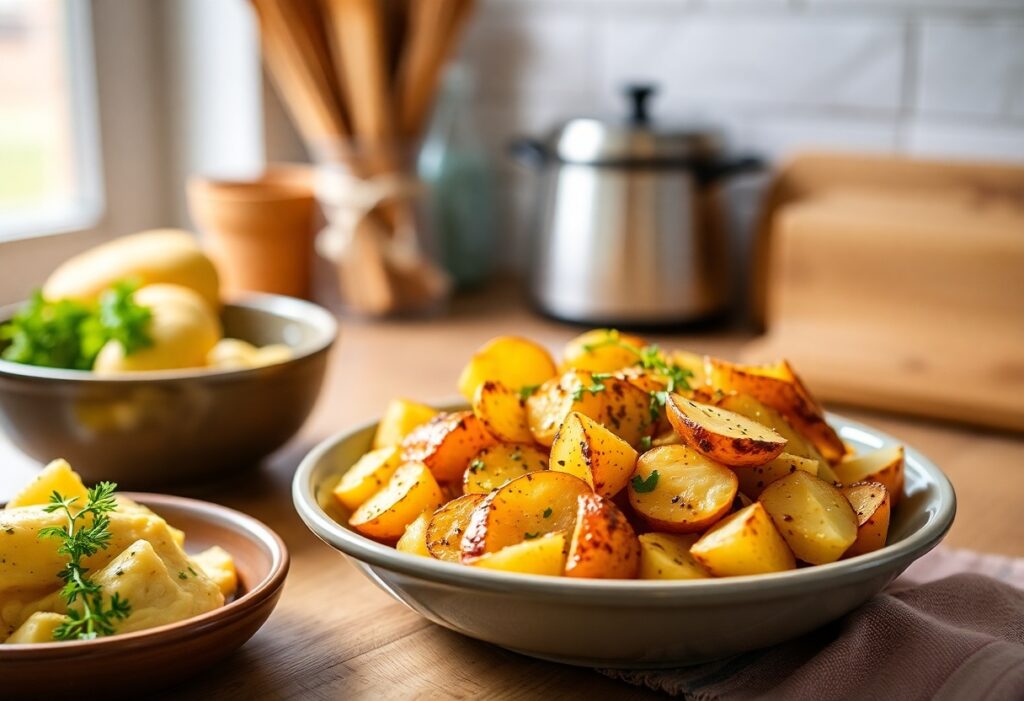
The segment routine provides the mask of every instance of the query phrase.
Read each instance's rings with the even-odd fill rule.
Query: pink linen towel
[[[938,548],[916,562],[881,594],[838,621],[791,642],[702,665],[669,670],[599,670],[608,676],[694,701],[749,701],[765,699],[856,699],[1024,701],[1024,559]]]

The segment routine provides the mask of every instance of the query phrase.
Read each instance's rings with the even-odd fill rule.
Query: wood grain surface
[[[259,470],[230,476],[185,493],[246,511],[276,529],[291,549],[292,567],[281,602],[268,623],[250,642],[218,668],[151,699],[275,700],[447,698],[525,699],[552,698],[651,698],[655,694],[611,680],[593,671],[533,660],[450,632],[429,623],[390,598],[355,570],[345,558],[309,534],[291,507],[290,480],[298,461],[315,443],[334,432],[379,415],[391,396],[433,400],[455,397],[455,378],[472,350],[498,333],[515,333],[537,339],[554,349],[580,331],[538,318],[526,309],[516,288],[500,285],[457,301],[448,316],[428,321],[372,323],[344,321],[319,406],[300,436]],[[945,543],[1024,557],[1024,533],[1019,506],[1024,493],[1024,437],[851,410],[841,412],[898,436],[933,458],[951,476],[959,497],[958,517]],[[664,345],[736,357],[748,338],[737,334],[651,337]],[[24,469],[0,471],[0,496],[8,496],[24,476]],[[9,445],[0,444],[0,464],[20,462]]]

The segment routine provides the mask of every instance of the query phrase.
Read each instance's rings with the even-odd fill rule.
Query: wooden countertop
[[[457,635],[425,621],[377,588],[340,555],[319,541],[303,525],[291,507],[290,478],[300,459],[319,439],[380,414],[389,398],[401,396],[430,401],[456,396],[455,378],[471,352],[485,340],[501,333],[525,334],[556,349],[580,330],[538,318],[527,311],[514,287],[500,286],[457,300],[448,316],[428,321],[369,323],[344,321],[319,404],[300,436],[262,467],[186,493],[246,511],[273,527],[287,542],[292,558],[291,571],[279,606],[261,631],[221,666],[160,697],[170,699],[242,699],[246,701],[302,699],[446,697],[499,699],[580,697],[651,698],[654,694],[606,678],[595,672],[538,661]],[[1019,501],[1024,497],[1024,437],[840,408],[841,412],[899,437],[933,458],[953,480],[959,500],[958,514],[946,544],[1024,557]],[[650,337],[661,344],[735,357],[747,338],[736,334]],[[7,499],[35,468],[0,437],[0,498]]]

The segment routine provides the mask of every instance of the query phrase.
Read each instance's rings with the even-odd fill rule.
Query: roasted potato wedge
[[[741,415],[758,422],[776,432],[787,441],[785,452],[796,456],[819,461],[826,469],[830,465],[811,442],[794,429],[787,419],[778,412],[750,395],[732,392],[717,398],[716,406]],[[833,481],[830,472],[820,476],[827,481]]]
[[[796,565],[793,554],[761,503],[755,503],[724,518],[709,530],[691,547],[690,552],[697,561],[715,577],[752,575],[794,569]]]
[[[636,535],[625,516],[612,502],[596,494],[590,493],[579,496],[575,528],[572,533],[565,569],[565,576],[583,578],[628,579],[636,577],[640,564],[640,546]]]
[[[426,547],[433,557],[440,560],[455,562],[461,560],[461,541],[469,522],[472,512],[485,497],[481,494],[466,494],[450,501],[435,510],[429,521],[426,531]]]
[[[372,448],[376,449],[399,445],[405,437],[415,428],[427,422],[439,413],[431,407],[404,399],[394,399],[388,404],[375,432]]]
[[[559,377],[545,382],[526,400],[527,416],[530,429],[535,441],[546,446],[551,446],[561,424],[570,413],[575,411],[599,421],[606,407],[606,400],[603,384],[595,380],[588,371],[570,370]]]
[[[637,459],[637,453],[627,442],[599,423],[581,413],[571,412],[561,426],[550,449],[550,470],[568,473],[583,480],[600,496],[612,497],[624,488],[632,475]]]
[[[404,534],[400,537],[396,545],[396,550],[410,554],[428,557],[433,557],[427,547],[426,538],[427,528],[432,514],[429,512],[424,512],[405,528]]]
[[[670,534],[653,532],[639,536],[641,564],[639,574],[640,579],[697,579],[711,577],[710,573],[702,566],[690,552],[690,548],[701,537],[696,534]]]
[[[638,351],[647,344],[644,340],[636,336],[621,333],[612,329],[595,329],[586,332],[569,341],[564,348],[561,370],[577,369],[597,373],[610,373],[636,364],[640,357]]]
[[[487,380],[496,381],[515,391],[531,386],[540,385],[557,374],[555,364],[547,350],[535,343],[523,338],[512,336],[501,336],[493,339],[482,346],[473,356],[462,372],[458,381],[458,390],[468,401],[472,401],[478,386]]]
[[[687,382],[691,390],[696,390],[708,386],[708,372],[706,368],[707,360],[705,356],[682,350],[677,350],[668,354],[669,361],[675,365],[687,371],[689,375]]]
[[[778,456],[786,447],[786,440],[770,429],[757,422],[740,415],[715,406],[697,403],[673,392],[668,398],[666,405],[669,422],[682,439],[683,443],[710,459],[722,464],[738,467],[762,465]]]
[[[843,487],[842,492],[856,513],[858,525],[857,530],[857,538],[842,557],[851,557],[877,550],[885,546],[887,538],[891,511],[891,500],[887,489],[880,482],[863,482]]]
[[[404,534],[406,527],[415,520],[425,511],[433,511],[442,503],[443,497],[441,489],[430,470],[424,463],[408,462],[399,467],[385,485],[354,512],[349,520],[349,524],[362,534],[382,540],[396,540]]]
[[[500,441],[512,443],[529,443],[534,441],[528,424],[525,400],[519,393],[496,381],[487,380],[479,385],[473,398],[472,406],[474,415],[483,423],[487,431]]]
[[[558,532],[547,534],[515,544],[507,546],[496,552],[488,553],[468,561],[469,565],[490,569],[528,574],[559,576],[563,574],[566,559],[565,548],[565,533]]]
[[[473,511],[468,528],[462,539],[462,558],[466,561],[548,533],[571,533],[575,526],[579,496],[591,493],[590,487],[582,480],[566,473],[547,470],[527,474],[511,481],[487,495]]]
[[[400,451],[395,445],[370,451],[362,456],[340,479],[333,491],[333,495],[342,505],[351,510],[355,509],[380,490],[391,477],[401,463]]]
[[[724,392],[736,392],[750,395],[779,412],[791,423],[794,428],[807,438],[829,463],[836,463],[846,454],[847,448],[833,428],[825,421],[823,409],[811,395],[786,361],[767,366],[738,365],[714,358],[708,358],[709,384]]]
[[[784,452],[770,462],[759,466],[740,468],[734,470],[738,478],[740,492],[750,498],[756,500],[767,486],[773,482],[793,472],[800,470],[816,476],[821,463]]]
[[[849,502],[836,487],[806,472],[798,470],[768,485],[759,497],[759,501],[764,507],[796,557],[810,564],[824,564],[838,560],[857,538],[857,517]]]
[[[440,414],[414,430],[403,439],[401,446],[402,460],[408,462],[421,462],[428,466],[438,481],[461,480],[470,460],[484,448],[494,444],[495,440],[476,416],[470,411]]]
[[[893,445],[858,456],[848,458],[835,466],[835,473],[842,484],[853,484],[859,482],[879,482],[885,486],[894,507],[902,497],[904,485],[904,447],[899,445]]]
[[[715,462],[686,446],[672,445],[654,448],[640,456],[628,488],[630,504],[656,530],[683,533],[704,531],[731,510],[738,489],[738,479],[732,470]]]
[[[548,469],[548,453],[531,444],[519,444],[501,443],[484,449],[471,460],[464,474],[463,485],[463,492],[467,494],[486,494],[511,480],[531,472]]]
[[[651,397],[649,393],[639,388],[627,380],[615,377],[608,377],[598,381],[604,388],[602,392],[604,401],[603,409],[597,420],[630,445],[638,446],[642,437],[651,435],[654,428],[651,412]]]

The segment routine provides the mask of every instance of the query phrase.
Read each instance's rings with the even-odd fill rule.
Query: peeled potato
[[[850,557],[874,551],[884,547],[887,540],[891,509],[891,499],[885,486],[877,482],[863,482],[844,487],[841,491],[850,503],[857,516],[857,538],[842,557]]]
[[[464,474],[463,483],[463,492],[467,494],[486,494],[511,480],[531,472],[548,469],[548,453],[531,444],[520,444],[500,443],[483,449],[470,462]]]
[[[707,528],[725,515],[732,507],[738,488],[737,478],[733,471],[683,445],[670,445],[652,449],[639,457],[633,477],[628,486],[629,501],[635,510],[657,530],[682,533],[698,532]]]
[[[399,444],[414,429],[427,422],[440,412],[431,407],[405,399],[394,399],[388,404],[375,432],[373,443],[374,449]]]
[[[10,509],[26,506],[44,505],[49,504],[52,493],[57,492],[65,498],[78,498],[79,505],[86,500],[87,491],[78,474],[74,472],[68,462],[62,458],[51,462],[27,485],[7,503],[6,508]]]
[[[547,534],[515,544],[507,546],[496,552],[487,553],[466,562],[473,566],[503,571],[552,576],[562,576],[565,560],[565,535],[559,532]]]
[[[755,503],[724,518],[697,540],[690,550],[694,558],[715,577],[753,575],[794,569],[796,565],[793,554],[761,503]]]
[[[573,412],[564,421],[551,448],[550,469],[571,474],[583,480],[598,494],[608,497],[613,496],[622,490],[630,479],[637,459],[637,453],[629,444],[589,417]]]
[[[527,418],[525,399],[519,393],[496,381],[487,380],[478,386],[472,401],[473,412],[483,423],[488,432],[501,441],[513,443],[528,443],[533,441]]]
[[[739,488],[741,493],[753,499],[758,498],[765,488],[773,482],[789,474],[798,470],[817,476],[820,465],[818,461],[807,459],[784,452],[774,459],[763,465],[751,467],[737,468],[734,471],[739,481]]]
[[[400,453],[396,446],[371,451],[365,454],[343,474],[333,491],[335,498],[345,507],[352,510],[356,509],[386,484],[401,463]]]
[[[511,336],[503,336],[491,340],[477,351],[463,370],[458,381],[459,392],[468,400],[472,401],[478,386],[488,380],[497,381],[516,392],[525,387],[538,385],[557,375],[555,365],[546,349],[533,342],[523,338]]]
[[[455,562],[461,559],[461,541],[469,522],[470,517],[473,511],[485,497],[481,494],[466,494],[450,501],[438,508],[431,517],[426,530],[426,544],[431,555],[437,559]]]
[[[838,560],[857,538],[857,518],[849,502],[836,487],[814,476],[802,471],[796,471],[768,485],[759,497],[759,501],[770,515],[774,523],[796,557],[811,564],[824,564]]]
[[[621,333],[613,329],[595,329],[586,332],[568,342],[563,351],[562,370],[577,369],[601,373],[613,372],[636,364],[640,358],[637,352],[647,345],[643,338]]]
[[[570,546],[564,574],[569,577],[590,578],[627,579],[636,577],[640,564],[640,546],[636,534],[626,518],[611,501],[592,493],[580,495],[578,499],[576,523],[570,541]]]
[[[461,480],[470,460],[482,449],[495,443],[495,439],[487,431],[482,422],[470,411],[444,413],[417,427],[402,440],[401,451],[403,461],[417,461],[426,464],[431,470],[438,481]]]
[[[640,579],[697,579],[711,577],[710,573],[697,560],[690,552],[690,548],[699,538],[699,534],[671,534],[654,532],[639,536],[641,565],[639,575]]]
[[[227,369],[240,369],[253,367],[258,349],[254,345],[242,340],[231,338],[223,338],[214,345],[207,355],[207,364],[212,367]]]
[[[443,502],[441,489],[427,466],[417,462],[409,462],[399,467],[382,489],[361,505],[351,516],[348,523],[362,534],[383,540],[395,540],[403,535],[407,526],[415,520],[425,511],[433,511]]]
[[[404,532],[396,544],[396,550],[410,554],[428,557],[433,557],[426,544],[427,527],[432,516],[431,512],[424,512],[405,528]]]
[[[68,298],[86,302],[95,301],[106,290],[119,281],[130,280],[141,286],[162,283],[178,285],[193,290],[213,311],[220,308],[218,274],[211,260],[202,252],[194,236],[184,230],[158,229],[122,237],[88,250],[67,260],[52,273],[43,286],[44,298],[51,300]]]
[[[710,405],[697,403],[675,393],[669,396],[666,406],[669,422],[682,439],[683,443],[716,462],[735,467],[761,465],[778,456],[786,447],[786,440],[761,424],[738,414]]]
[[[902,496],[904,484],[904,448],[900,445],[892,445],[858,456],[846,459],[835,466],[835,472],[840,482],[847,484],[870,481],[879,482],[886,487],[893,505],[897,504]]]

